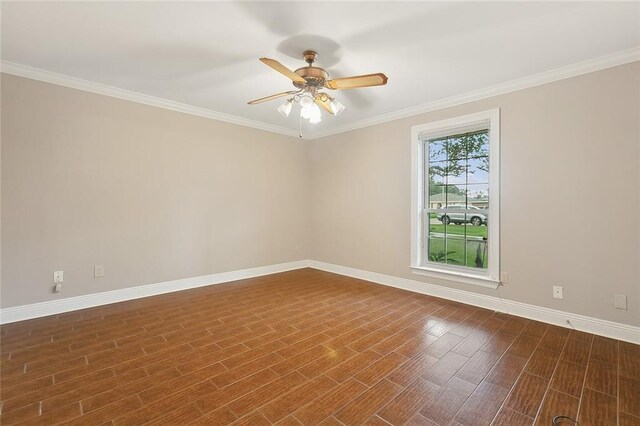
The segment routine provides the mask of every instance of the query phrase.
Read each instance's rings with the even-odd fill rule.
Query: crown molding
[[[7,61],[2,61],[0,71],[4,73],[80,90],[143,104],[188,114],[261,130],[298,138],[298,132],[295,130],[237,116],[177,102],[132,91],[98,83],[74,77]]]
[[[503,94],[537,86],[592,72],[633,62],[640,61],[640,46],[630,49],[563,67],[502,83],[485,88],[407,108],[402,109],[361,120],[331,129],[315,132],[302,137],[306,140],[312,140],[430,112]],[[1,61],[0,72],[94,93],[175,111],[293,137],[299,138],[298,131],[262,122],[169,100],[73,77],[7,61]]]
[[[317,139],[358,129],[430,112],[487,98],[549,83],[633,62],[640,60],[640,46],[630,49],[540,73],[498,84],[481,89],[419,105],[379,115],[324,131],[320,131],[308,136],[306,139]]]

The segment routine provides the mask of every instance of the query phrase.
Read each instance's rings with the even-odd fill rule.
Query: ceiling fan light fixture
[[[302,107],[301,110],[301,117],[305,119],[310,119],[312,114],[311,109],[310,107]]]
[[[261,62],[290,79],[297,90],[283,92],[257,99],[248,102],[251,106],[279,98],[288,97],[290,98],[276,109],[285,117],[289,117],[294,102],[299,103],[301,108],[299,117],[309,120],[310,123],[315,124],[322,121],[322,114],[319,105],[329,114],[336,116],[342,113],[347,107],[322,90],[339,90],[381,86],[387,84],[387,77],[382,73],[378,73],[330,79],[328,71],[314,65],[318,54],[312,50],[307,50],[302,53],[307,66],[299,68],[293,71],[274,59],[266,58],[260,58]]]
[[[283,116],[288,117],[292,109],[293,102],[292,100],[288,100],[277,108],[277,109]]]
[[[305,119],[308,119],[310,123],[315,124],[321,122],[322,118],[321,112],[318,106],[314,103],[310,104],[312,105],[306,106],[302,106],[300,116]]]
[[[330,107],[334,115],[337,116],[344,111],[346,107],[341,103],[338,101],[334,99],[332,99],[329,104]]]
[[[306,108],[310,108],[313,104],[314,106],[314,101],[310,94],[308,95],[306,94],[302,96],[301,95],[300,102],[301,107]]]
[[[312,124],[316,124],[322,121],[322,115],[320,110],[317,104],[314,103],[310,108],[309,107],[310,111],[309,122]]]

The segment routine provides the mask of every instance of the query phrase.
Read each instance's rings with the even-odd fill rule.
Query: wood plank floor
[[[582,425],[640,425],[640,347],[631,344],[310,269],[306,269],[165,295],[6,325],[1,328],[1,424],[80,424],[84,425],[193,424],[298,424],[533,425],[550,425],[554,414],[578,418]]]

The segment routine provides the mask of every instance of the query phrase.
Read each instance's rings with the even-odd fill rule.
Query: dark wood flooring
[[[553,415],[577,417],[582,425],[640,425],[640,346],[311,269],[305,269],[137,300],[6,325],[1,327],[1,424],[139,425],[232,424],[417,425],[550,425]]]

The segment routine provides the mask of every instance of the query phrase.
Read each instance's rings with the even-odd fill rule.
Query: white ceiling
[[[294,130],[298,128],[297,113],[285,119],[276,110],[279,100],[255,106],[246,105],[252,99],[294,88],[289,81],[257,60],[263,56],[274,58],[292,69],[305,65],[298,57],[304,49],[316,49],[320,54],[318,65],[327,69],[332,77],[383,72],[389,77],[388,86],[336,92],[336,97],[348,107],[338,118],[325,116],[321,124],[304,126],[306,134],[324,133],[385,114],[480,89],[640,46],[640,3],[636,2],[322,2],[2,2],[2,60],[70,76]]]

